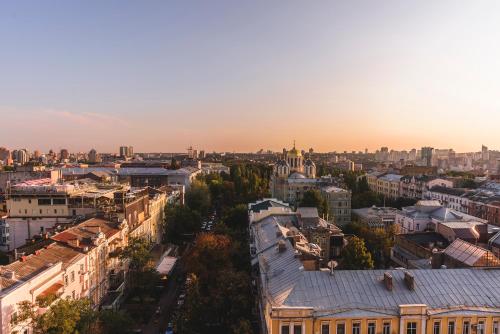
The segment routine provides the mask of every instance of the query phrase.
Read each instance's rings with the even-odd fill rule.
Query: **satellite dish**
[[[338,265],[337,261],[335,261],[331,260],[330,262],[329,260],[327,267],[328,265],[328,268],[332,269],[332,270],[336,268]]]

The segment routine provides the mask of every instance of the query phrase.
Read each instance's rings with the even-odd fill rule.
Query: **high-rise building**
[[[0,160],[1,162],[5,162],[11,158],[11,151],[4,147],[0,147]]]
[[[422,147],[421,152],[422,159],[427,167],[431,167],[432,165],[432,160],[434,148],[430,147]]]
[[[26,164],[29,160],[29,156],[27,150],[25,149],[20,149],[22,150],[18,150],[17,153],[16,159],[18,163],[22,165]]]
[[[95,149],[91,149],[89,152],[88,157],[88,161],[91,163],[97,163],[102,161],[100,157],[100,156]]]
[[[206,155],[204,150],[200,150],[199,154],[199,158],[201,159],[205,159]]]
[[[69,151],[66,149],[61,149],[60,154],[60,160],[62,161],[68,159],[69,159]]]
[[[193,159],[197,159],[198,157],[198,151],[191,146],[188,149],[188,158]]]
[[[129,150],[127,146],[120,146],[119,151],[119,153],[120,157],[125,158],[129,156],[128,150]]]
[[[488,161],[489,159],[489,151],[487,146],[483,145],[482,146],[481,155],[481,159],[484,161]]]

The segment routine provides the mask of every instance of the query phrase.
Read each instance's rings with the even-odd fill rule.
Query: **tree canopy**
[[[325,215],[327,214],[329,210],[327,201],[321,194],[319,190],[309,190],[305,192],[304,192],[302,200],[300,202],[299,206],[302,207],[316,207],[320,216]]]
[[[341,264],[341,269],[351,270],[370,269],[374,269],[374,264],[371,255],[366,248],[364,240],[356,236],[353,236],[348,239],[348,243],[343,252],[343,256]]]

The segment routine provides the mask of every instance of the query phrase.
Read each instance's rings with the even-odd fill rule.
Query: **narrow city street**
[[[148,324],[144,325],[142,328],[142,333],[147,334],[152,334],[165,333],[168,323],[172,321],[172,316],[177,304],[177,299],[185,282],[185,275],[181,257],[180,256],[177,264],[162,294],[158,303],[158,307],[160,308],[160,314],[153,314]]]

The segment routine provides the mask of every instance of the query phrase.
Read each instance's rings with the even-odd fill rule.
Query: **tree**
[[[328,207],[328,203],[325,198],[321,195],[320,191],[316,190],[309,190],[304,193],[304,194],[299,206],[304,207],[316,207],[320,216],[325,215],[327,214],[329,209]]]
[[[231,248],[231,239],[227,236],[208,233],[203,233],[198,235],[186,262],[186,267],[187,271],[197,276],[203,284],[210,284],[218,280],[218,272],[223,269],[231,267],[231,258],[230,254]]]
[[[211,201],[210,192],[207,185],[203,181],[195,180],[192,184],[189,190],[186,192],[185,197],[186,204],[190,209],[198,211],[202,217],[206,217],[208,215],[211,205]]]
[[[343,253],[343,257],[341,265],[342,269],[350,270],[369,269],[374,269],[374,264],[371,255],[366,248],[364,240],[358,237],[354,236],[348,239],[348,245],[344,249]]]
[[[185,206],[174,206],[172,207],[167,207],[165,218],[165,240],[178,245],[186,241],[192,240],[195,234],[201,230],[202,219],[198,211],[193,210]]]
[[[151,267],[151,261],[153,258],[150,251],[151,245],[149,241],[143,238],[131,238],[127,246],[119,254],[120,259],[127,260],[129,261],[129,278],[130,284],[133,288],[133,293],[138,296],[142,302],[146,296],[152,296],[154,293],[154,288],[155,284],[159,279],[159,275],[155,269]]]
[[[150,252],[151,245],[149,241],[144,238],[130,238],[128,244],[119,254],[119,258],[123,260],[129,260],[129,269],[136,271],[143,271],[151,260],[152,260],[152,256]]]
[[[121,311],[104,310],[99,313],[99,318],[100,332],[110,334],[127,334],[132,333],[132,328],[134,324],[129,315]]]
[[[248,210],[246,205],[240,204],[229,210],[226,214],[223,220],[226,225],[231,229],[235,231],[247,231],[248,225]]]
[[[357,222],[353,222],[343,227],[343,232],[346,234],[352,234],[364,240],[366,246],[372,256],[376,268],[384,268],[390,263],[390,251],[394,243],[395,228],[392,226],[386,229],[382,228],[371,228],[363,224]]]
[[[75,300],[67,299],[60,299],[44,313],[40,314],[37,310],[42,306],[38,302],[32,303],[28,301],[24,301],[18,304],[19,307],[18,316],[11,321],[14,324],[28,323],[33,329],[35,333],[61,334],[90,333],[96,330],[96,321],[97,313],[92,309],[89,299],[83,299]]]

